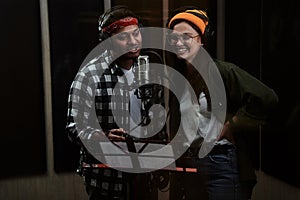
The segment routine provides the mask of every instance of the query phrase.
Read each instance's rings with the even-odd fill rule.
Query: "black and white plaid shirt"
[[[68,106],[67,125],[66,130],[71,141],[82,145],[80,164],[78,171],[83,175],[87,186],[93,186],[101,189],[102,195],[111,199],[121,197],[125,195],[125,173],[109,168],[82,168],[82,163],[86,163],[90,164],[99,163],[86,149],[81,140],[89,140],[95,132],[109,132],[109,130],[116,128],[123,128],[129,131],[129,114],[128,116],[129,105],[128,101],[129,97],[129,88],[123,70],[112,62],[112,56],[106,51],[82,68],[77,74],[71,86],[68,102]],[[138,64],[134,61],[134,67]],[[101,129],[98,128],[100,124]],[[162,99],[162,94],[160,98]]]

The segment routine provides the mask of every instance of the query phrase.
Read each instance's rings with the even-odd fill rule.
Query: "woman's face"
[[[184,22],[180,22],[174,26],[173,31],[168,37],[169,42],[170,44],[174,49],[179,59],[184,59],[187,61],[191,62],[194,58],[199,50],[202,44],[201,43],[201,38],[196,30],[191,27],[188,23]]]

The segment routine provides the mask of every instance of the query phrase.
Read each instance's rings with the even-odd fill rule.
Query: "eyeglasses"
[[[170,34],[167,36],[167,40],[169,44],[174,45],[180,40],[183,43],[187,44],[192,42],[193,38],[194,38],[200,35],[192,36],[188,34],[179,34],[171,33],[173,34]]]

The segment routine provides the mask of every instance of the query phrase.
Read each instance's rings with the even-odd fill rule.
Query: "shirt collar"
[[[114,75],[114,74],[119,76],[123,76],[124,74],[123,70],[114,62],[112,62],[110,66],[111,73]],[[136,67],[137,65],[137,63],[136,58],[133,63],[133,67]]]

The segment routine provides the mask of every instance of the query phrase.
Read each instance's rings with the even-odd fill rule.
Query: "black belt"
[[[200,148],[188,148],[184,154],[183,153],[182,157],[198,157],[198,155]]]
[[[228,153],[228,150],[235,148],[235,146],[230,144],[225,144],[221,145],[217,144],[219,145],[215,145],[211,151],[210,154],[224,154]]]

